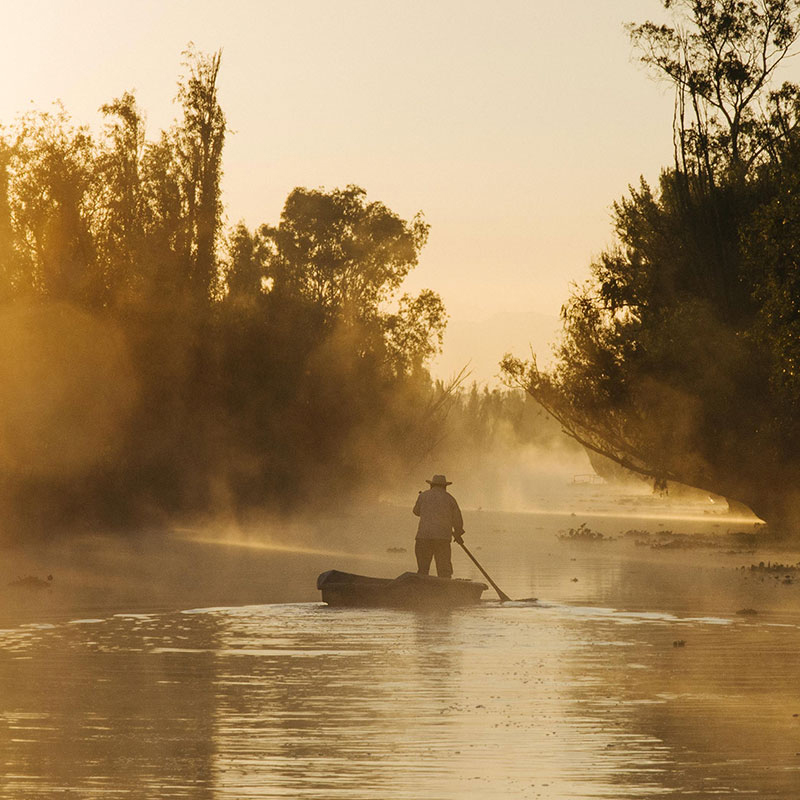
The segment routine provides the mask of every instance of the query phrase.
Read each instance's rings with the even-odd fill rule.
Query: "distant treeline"
[[[0,446],[0,473],[6,524],[34,525],[45,531],[64,524],[128,525],[179,514],[213,511],[236,513],[257,507],[283,511],[305,502],[323,503],[410,469],[436,445],[458,393],[432,382],[425,366],[441,347],[447,312],[435,291],[397,295],[429,235],[421,214],[406,221],[356,186],[326,191],[297,188],[288,196],[278,225],[223,227],[220,186],[227,123],[216,93],[221,57],[188,50],[178,92],[180,119],[153,141],[146,139],[143,115],[130,93],[101,108],[106,127],[100,137],[73,123],[64,110],[26,115],[0,142]]]
[[[530,447],[553,451],[565,449],[573,453],[583,452],[582,448],[564,434],[559,423],[550,415],[528,394],[509,388],[490,388],[473,383],[469,386],[447,387],[440,383],[436,386],[440,394],[448,397],[446,424],[442,426],[443,448],[448,460],[457,461],[466,458],[475,458],[511,448]]]

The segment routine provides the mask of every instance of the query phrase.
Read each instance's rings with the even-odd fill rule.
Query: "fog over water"
[[[128,541],[80,540],[33,550],[8,550],[2,575],[52,572],[52,587],[31,593],[3,585],[0,639],[0,796],[14,798],[65,796],[97,797],[314,798],[581,798],[749,796],[793,799],[800,779],[797,653],[800,643],[800,595],[782,571],[750,570],[761,561],[796,564],[800,554],[766,549],[753,537],[757,524],[722,513],[706,498],[658,498],[645,492],[568,482],[561,485],[562,499],[576,511],[478,512],[462,492],[468,543],[503,591],[515,598],[539,598],[502,605],[489,590],[478,607],[445,612],[331,609],[319,603],[315,575],[329,567],[388,577],[413,567],[414,520],[408,507],[389,503],[313,520],[250,527],[200,525]],[[454,552],[456,577],[481,578],[462,552]],[[587,542],[569,533],[587,529],[605,538]],[[690,533],[705,547],[688,547],[681,534]]]
[[[800,340],[796,242],[800,236],[800,86],[780,83],[800,40],[800,2],[653,2],[655,17],[633,0],[544,5],[511,0],[498,13],[484,4],[252,3],[134,4],[34,2],[4,16],[23,112],[0,110],[0,800],[144,798],[363,800],[559,800],[800,796]],[[454,577],[492,584],[473,606],[434,611],[328,607],[319,597],[317,575],[332,570],[391,579],[415,568],[413,502],[430,477],[444,472],[463,511],[468,551],[453,547]],[[645,77],[629,61],[641,61],[675,88],[638,101]],[[404,583],[456,593],[474,588],[417,577]]]

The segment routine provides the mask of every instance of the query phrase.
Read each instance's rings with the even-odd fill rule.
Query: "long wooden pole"
[[[511,600],[497,585],[491,578],[481,565],[462,541],[457,540],[460,545],[468,556],[478,568],[483,575],[497,593],[501,602],[510,602]]]

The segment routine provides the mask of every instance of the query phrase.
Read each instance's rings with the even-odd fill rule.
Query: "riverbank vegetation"
[[[144,114],[130,92],[101,107],[103,131],[75,123],[63,108],[27,114],[3,132],[0,142],[0,499],[8,535],[20,529],[49,533],[68,527],[125,528],[198,514],[242,515],[253,509],[281,512],[325,506],[408,475],[442,448],[491,447],[503,421],[503,437],[531,438],[531,420],[519,421],[525,403],[514,392],[472,394],[455,382],[434,383],[426,367],[441,348],[447,317],[442,299],[432,290],[404,294],[402,283],[417,263],[430,231],[421,213],[406,220],[356,185],[328,190],[297,187],[288,195],[278,224],[226,226],[221,188],[227,121],[217,94],[221,55],[187,50],[177,95],[178,120],[152,140],[146,135]]]
[[[800,29],[800,2],[664,0],[663,6],[675,15],[672,26],[647,22],[628,29],[645,65],[675,89],[674,158],[654,188],[643,181],[613,206],[616,243],[592,264],[590,281],[575,289],[563,309],[564,333],[556,368],[542,372],[534,362],[505,359],[507,379],[526,388],[580,444],[664,485],[674,480],[749,505],[777,533],[800,535],[800,219],[800,86],[774,81],[781,64],[795,52]]]

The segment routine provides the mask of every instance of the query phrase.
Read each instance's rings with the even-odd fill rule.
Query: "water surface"
[[[506,591],[520,597],[538,594],[539,601],[501,605],[489,596],[479,607],[445,612],[331,609],[311,599],[304,602],[112,612],[98,607],[86,615],[42,613],[40,619],[9,624],[0,633],[0,796],[7,798],[345,798],[355,800],[434,798],[697,798],[746,796],[795,800],[800,792],[800,617],[795,586],[760,581],[733,568],[753,558],[739,554],[692,554],[690,564],[675,555],[643,553],[619,543],[583,549],[558,543],[552,521],[511,515],[472,520],[473,546]],[[385,555],[387,574],[400,571],[405,554]],[[758,604],[757,615],[736,615],[737,608]]]

